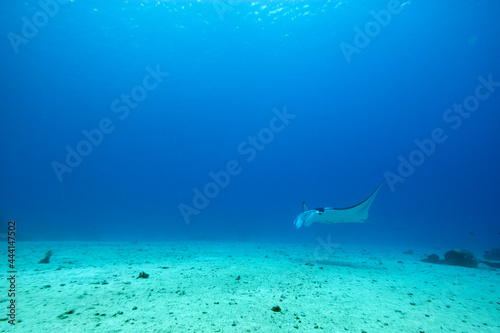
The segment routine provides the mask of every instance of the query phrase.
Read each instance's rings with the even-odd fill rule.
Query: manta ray
[[[316,222],[329,224],[357,222],[364,223],[368,218],[368,212],[371,205],[374,200],[377,193],[381,187],[385,180],[383,180],[370,196],[363,201],[353,206],[345,208],[336,208],[326,207],[311,209],[309,209],[304,201],[302,204],[302,213],[298,215],[294,222],[296,229],[300,228],[303,224],[307,227]]]

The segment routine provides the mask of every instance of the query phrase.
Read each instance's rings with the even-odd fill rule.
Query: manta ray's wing
[[[370,196],[361,202],[353,206],[345,208],[321,208],[310,210],[308,209],[303,202],[303,212],[296,218],[295,223],[296,228],[298,228],[303,224],[308,226],[315,222],[330,224],[340,223],[365,222],[368,218],[369,209],[376,195],[384,182],[383,180]]]
[[[364,222],[368,219],[368,215],[369,209],[375,198],[378,192],[385,180],[383,180],[370,196],[363,201],[353,206],[345,208],[335,208],[327,209],[324,215],[328,215],[328,217],[325,216],[323,223],[337,223],[360,222]]]

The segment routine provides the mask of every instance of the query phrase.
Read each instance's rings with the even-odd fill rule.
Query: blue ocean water
[[[312,241],[329,236],[338,243],[418,245],[485,250],[500,245],[499,199],[500,125],[500,25],[497,18],[500,8],[498,1],[267,1],[90,1],[45,0],[11,2],[0,12],[2,81],[0,217],[16,220],[18,240],[164,240],[168,239]],[[370,224],[313,225],[296,230],[292,224],[304,200],[311,206],[350,207],[366,198],[385,179],[370,211]]]

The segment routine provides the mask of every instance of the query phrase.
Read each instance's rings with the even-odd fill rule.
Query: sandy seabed
[[[96,242],[17,242],[16,247],[16,322],[14,327],[8,323],[9,283],[5,278],[7,269],[7,251],[2,250],[5,261],[1,286],[0,332],[231,332],[450,332],[500,332],[500,271],[483,267],[476,269],[422,263],[420,259],[434,251],[414,248],[414,254],[404,254],[405,248],[343,247],[315,244],[231,243],[215,242],[116,243]],[[49,249],[53,254],[48,264],[38,264]],[[149,278],[137,278],[142,271],[149,274]]]

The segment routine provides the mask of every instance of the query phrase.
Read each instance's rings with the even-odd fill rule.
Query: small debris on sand
[[[145,273],[146,272],[141,272],[137,278],[137,279],[142,278],[146,279],[147,278],[149,277],[149,274]]]
[[[46,251],[45,257],[38,262],[40,264],[48,264],[50,260],[51,255],[52,257],[52,252],[50,249],[47,253]]]

